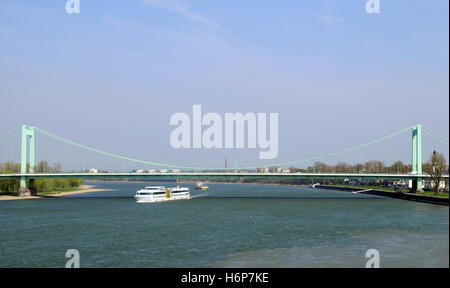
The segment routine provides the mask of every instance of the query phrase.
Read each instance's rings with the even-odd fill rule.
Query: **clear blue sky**
[[[365,0],[267,1],[158,0],[96,1],[81,0],[81,13],[69,15],[65,11],[65,0],[40,1],[4,0],[0,6],[0,133],[26,123],[81,143],[115,153],[153,161],[222,167],[226,156],[230,163],[253,165],[301,159],[354,146],[415,124],[420,123],[448,137],[449,122],[449,2],[445,0],[381,0],[381,14],[371,16],[365,12]],[[279,112],[279,151],[277,159],[268,162],[258,160],[259,149],[243,150],[173,150],[169,143],[169,117],[176,112],[192,113],[192,104],[201,104],[205,112]],[[386,162],[401,157],[396,153],[410,153],[398,143],[388,143],[378,152]],[[351,160],[369,160],[364,153]]]

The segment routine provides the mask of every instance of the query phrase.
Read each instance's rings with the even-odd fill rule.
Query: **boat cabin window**
[[[151,191],[150,193],[148,192],[147,192],[139,192],[138,195],[152,195]]]

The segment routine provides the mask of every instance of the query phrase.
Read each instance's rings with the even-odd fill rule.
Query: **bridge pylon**
[[[35,144],[34,127],[25,125],[22,125],[21,146],[21,174],[27,174],[27,152],[29,152],[29,162],[28,173],[34,173],[35,163]],[[27,177],[21,176],[20,183],[20,187],[18,192],[19,196],[29,196],[35,194],[36,190],[34,184],[34,179],[30,179],[29,183],[29,187],[27,187],[26,178]]]
[[[412,173],[414,174],[421,175],[422,173],[422,127],[421,125],[417,125],[413,127],[412,132]],[[417,191],[421,191],[423,188],[422,182],[422,178],[416,178],[418,179],[412,181],[412,189],[414,192]]]

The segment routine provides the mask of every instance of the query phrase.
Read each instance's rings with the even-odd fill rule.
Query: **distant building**
[[[262,168],[257,168],[256,171],[258,173],[267,173],[269,172],[269,168],[261,167]]]
[[[434,190],[434,183],[430,180],[423,180],[423,189],[428,190]],[[445,180],[441,180],[439,184],[439,190],[444,190],[446,187],[446,182]]]
[[[271,167],[269,168],[269,172],[274,173],[279,173],[283,170],[282,169],[281,167],[278,167],[274,166],[276,167]]]
[[[98,169],[92,168],[90,170],[89,168],[89,173],[98,173]]]
[[[147,169],[147,173],[155,173],[156,171],[156,169]]]
[[[180,173],[181,172],[180,169],[171,169],[171,172],[174,173]]]
[[[161,173],[166,173],[169,171],[166,169],[159,169],[158,172]]]

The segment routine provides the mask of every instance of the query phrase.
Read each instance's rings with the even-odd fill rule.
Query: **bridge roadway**
[[[121,179],[197,179],[225,179],[236,178],[259,179],[373,179],[396,180],[404,180],[431,179],[430,175],[426,174],[395,174],[373,173],[254,173],[232,172],[181,172],[177,173],[40,173],[18,174],[0,174],[0,180],[5,179],[59,179],[74,178],[106,180]],[[449,176],[444,174],[443,178],[448,182]]]

